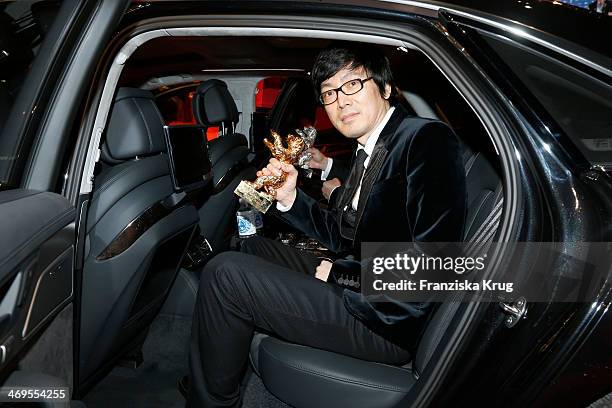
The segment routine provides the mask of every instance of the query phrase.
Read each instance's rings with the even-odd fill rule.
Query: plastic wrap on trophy
[[[307,163],[311,160],[311,155],[307,151],[314,143],[316,136],[316,129],[308,127],[300,130],[296,130],[297,135],[289,134],[286,139],[286,148],[283,142],[282,137],[274,131],[270,131],[273,138],[273,143],[264,138],[264,143],[271,153],[273,157],[282,162],[307,168]],[[263,175],[252,181],[242,180],[234,192],[245,200],[255,208],[265,214],[275,200],[276,194],[276,190],[284,184],[287,174],[282,172],[281,176]]]

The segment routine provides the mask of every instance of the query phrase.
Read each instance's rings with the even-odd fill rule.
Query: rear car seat
[[[256,169],[250,164],[248,157],[250,152],[247,143],[247,137],[233,131],[239,119],[239,114],[234,101],[224,81],[214,79],[204,81],[198,86],[193,103],[193,111],[199,124],[205,127],[217,126],[223,129],[222,135],[210,141],[208,147],[212,166],[214,190],[213,194],[207,199],[199,210],[201,231],[210,244],[214,252],[224,249],[228,238],[235,230],[235,214],[238,204],[238,198],[233,192],[239,182],[243,179],[251,179],[255,178]]]
[[[255,372],[259,375],[269,391],[283,401],[297,408],[304,407],[374,407],[378,408],[393,407],[405,398],[432,357],[460,304],[456,298],[452,297],[439,306],[431,318],[417,348],[412,364],[400,367],[365,361],[335,353],[290,343],[262,334],[256,334],[251,345],[250,360]],[[502,210],[502,184],[500,178],[487,158],[479,152],[475,153],[466,148],[464,159],[466,168],[468,204],[464,241],[468,243],[470,253],[477,251],[491,241],[497,229]]]
[[[212,164],[213,180],[213,190],[198,210],[200,219],[199,223],[201,234],[205,237],[214,253],[222,252],[227,246],[229,237],[236,232],[235,213],[238,207],[238,198],[233,191],[242,179],[251,180],[255,178],[256,169],[249,160],[249,150],[246,137],[233,131],[239,118],[236,105],[224,82],[216,79],[203,81],[198,87],[193,102],[193,112],[199,124],[207,128],[213,126],[223,128],[223,134],[208,143],[209,156]],[[163,308],[162,313],[184,316],[192,316],[199,284],[199,272],[181,269],[169,296]]]

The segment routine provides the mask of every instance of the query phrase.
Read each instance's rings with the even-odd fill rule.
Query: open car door
[[[9,378],[22,358],[54,319],[72,300],[74,291],[73,262],[75,235],[75,209],[65,198],[55,193],[30,190],[17,189],[0,192],[0,277],[0,372],[4,388],[32,386],[40,381],[28,381],[20,372],[18,380]],[[72,333],[68,332],[55,341],[70,345]],[[3,395],[2,402],[11,402],[11,396]],[[49,388],[54,384],[38,384]],[[32,379],[38,374],[30,373]]]
[[[74,351],[78,346],[73,335],[79,312],[73,301],[78,297],[79,275],[75,266],[78,223],[76,214],[77,202],[66,189],[68,158],[72,157],[76,126],[97,65],[108,42],[129,5],[129,0],[0,0],[0,406],[29,401],[41,403],[33,406],[69,406],[74,384]]]

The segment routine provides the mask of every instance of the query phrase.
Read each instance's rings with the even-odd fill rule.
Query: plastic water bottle
[[[240,206],[236,214],[237,220],[238,233],[240,238],[246,238],[257,234],[256,224],[256,220],[255,211],[249,206],[247,202],[240,198]]]
[[[255,217],[255,224],[256,230],[258,235],[263,235],[263,230],[264,224],[263,219],[263,215],[260,211],[253,209],[253,210]]]

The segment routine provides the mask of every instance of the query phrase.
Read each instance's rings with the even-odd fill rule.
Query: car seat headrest
[[[230,129],[231,124],[237,124],[239,119],[239,114],[236,104],[228,90],[226,82],[216,79],[211,79],[202,82],[197,89],[193,101],[193,110],[196,120],[202,125],[207,127],[223,125]]]
[[[155,103],[153,94],[145,90],[134,88],[120,88],[115,98],[107,129],[105,143],[101,150],[103,160],[113,163],[119,160],[131,159],[140,156],[150,155],[166,151],[166,146],[163,127],[164,122],[160,112]]]

